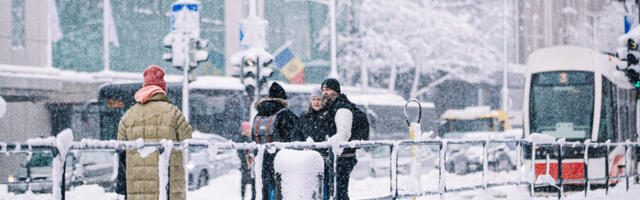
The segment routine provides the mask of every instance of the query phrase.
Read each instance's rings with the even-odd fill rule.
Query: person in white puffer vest
[[[328,138],[328,142],[332,144],[356,140],[367,140],[369,133],[369,126],[366,114],[359,110],[354,103],[350,102],[346,95],[341,94],[340,85],[336,79],[331,78],[326,80],[322,83],[322,91],[324,112],[320,115],[327,115],[325,126]],[[352,171],[357,162],[355,148],[338,148],[333,150],[335,155],[337,155],[336,162],[336,172],[335,176],[336,184],[335,199],[342,200],[344,199],[349,200],[348,192],[349,178]]]

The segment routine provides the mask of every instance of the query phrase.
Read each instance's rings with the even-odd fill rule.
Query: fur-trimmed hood
[[[258,115],[263,116],[269,116],[275,113],[281,109],[284,108],[288,107],[288,101],[284,99],[278,98],[263,98],[256,102],[254,106],[258,112]]]
[[[258,105],[263,102],[268,101],[275,101],[281,103],[284,107],[288,107],[288,101],[286,99],[278,98],[270,98],[266,97],[268,98],[263,98],[258,101],[254,104],[254,108],[256,108],[257,110]]]

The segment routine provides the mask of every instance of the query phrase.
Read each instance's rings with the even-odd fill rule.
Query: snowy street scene
[[[429,199],[468,200],[637,199],[640,194],[640,0],[202,0],[0,0],[0,200],[344,200]]]

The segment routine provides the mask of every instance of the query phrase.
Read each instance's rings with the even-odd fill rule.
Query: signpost
[[[257,16],[256,0],[249,0],[249,16],[245,19],[241,20],[239,27],[239,41],[241,51],[236,53],[230,57],[230,60],[233,65],[239,67],[239,74],[233,75],[240,77],[242,82],[245,86],[248,95],[253,96],[253,104],[260,99],[260,94],[267,81],[271,76],[274,70],[269,67],[269,65],[273,60],[273,56],[265,50],[267,45],[266,40],[266,33],[268,22]],[[250,106],[250,121],[252,122],[253,118],[257,113],[254,106]]]
[[[178,0],[171,5],[171,32],[163,38],[163,44],[167,47],[171,48],[171,53],[167,53],[163,54],[163,59],[172,62],[172,66],[182,70],[183,74],[182,101],[182,111],[187,121],[189,121],[189,89],[188,85],[189,81],[189,73],[196,68],[198,63],[207,59],[209,53],[204,49],[208,44],[208,40],[200,39],[200,18],[199,12],[201,9],[201,2],[194,0]]]

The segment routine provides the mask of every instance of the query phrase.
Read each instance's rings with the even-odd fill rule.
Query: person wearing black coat
[[[263,98],[256,102],[255,106],[258,112],[253,121],[252,136],[252,140],[260,144],[275,142],[284,142],[300,141],[304,140],[297,130],[297,126],[299,119],[297,115],[287,108],[288,107],[287,96],[283,88],[277,83],[273,83],[270,88],[268,98]],[[262,171],[262,197],[266,200],[271,195],[275,195],[275,175],[273,163],[277,151],[273,153],[266,151],[264,153]],[[273,134],[268,137],[263,137],[257,136],[256,128],[260,128],[256,123],[262,118],[268,118],[277,113],[272,120],[275,120],[273,130]]]
[[[329,136],[325,128],[328,115],[322,107],[322,92],[318,87],[312,91],[310,98],[310,104],[306,112],[301,115],[300,132],[306,138],[311,138],[315,142],[324,142]],[[324,195],[323,199],[328,199],[332,192],[333,186],[333,155],[326,149],[313,149],[320,153],[324,160],[324,166],[323,185]]]
[[[237,154],[240,160],[241,184],[241,199],[245,200],[246,185],[251,185],[251,200],[255,200],[256,193],[255,184],[255,180],[253,176],[252,178],[251,171],[253,162],[253,158],[249,156],[249,150],[241,149],[242,150],[237,150]],[[245,121],[241,123],[241,134],[238,138],[236,142],[240,143],[244,143],[244,142],[248,143],[252,142],[251,139],[251,124]]]

